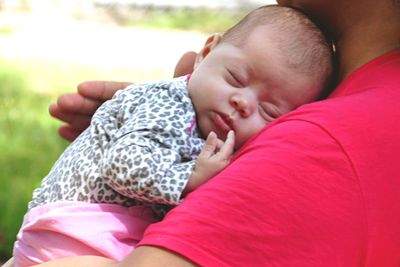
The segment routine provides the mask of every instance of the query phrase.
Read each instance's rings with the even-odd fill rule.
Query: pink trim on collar
[[[196,124],[196,118],[194,118],[191,123],[188,129],[187,130],[188,134],[190,134],[195,126]]]

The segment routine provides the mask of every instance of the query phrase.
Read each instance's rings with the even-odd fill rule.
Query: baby
[[[264,6],[253,11],[223,35],[213,34],[207,41],[197,57],[192,75],[169,80],[130,86],[116,94],[113,99],[103,104],[94,115],[90,127],[77,138],[65,151],[34,193],[14,248],[15,266],[29,266],[56,258],[75,255],[97,255],[119,260],[125,257],[140,239],[146,227],[160,218],[172,207],[179,204],[186,195],[211,178],[228,165],[232,154],[270,122],[304,104],[318,99],[328,82],[332,72],[332,55],[330,47],[320,31],[306,16],[293,9],[275,6]]]

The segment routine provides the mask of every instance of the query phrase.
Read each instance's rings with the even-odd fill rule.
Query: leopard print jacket
[[[34,190],[33,198],[29,205],[29,209],[45,204],[58,201],[79,201],[95,203],[112,203],[126,206],[141,205],[149,206],[159,215],[165,214],[169,207],[179,204],[182,199],[182,193],[194,167],[195,161],[204,144],[196,128],[195,112],[187,91],[187,77],[182,77],[167,81],[138,85],[132,85],[125,89],[118,91],[112,99],[104,103],[93,116],[91,124],[64,152],[57,161],[49,173],[43,180],[39,188]]]

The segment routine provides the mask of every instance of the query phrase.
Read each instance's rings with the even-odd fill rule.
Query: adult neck
[[[346,12],[348,17],[341,16],[334,26],[332,33],[334,37],[339,63],[338,76],[340,82],[347,77],[358,68],[375,58],[388,52],[400,47],[400,8],[399,4],[395,5],[392,1],[380,1],[365,1],[363,7],[358,6],[357,12]]]

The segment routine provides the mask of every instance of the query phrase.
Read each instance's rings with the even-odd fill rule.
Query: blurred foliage
[[[219,9],[197,8],[198,9],[188,8],[162,9],[155,8],[137,9],[125,9],[121,10],[117,8],[108,7],[107,12],[119,25],[124,26],[144,27],[162,29],[171,29],[195,31],[204,33],[223,32],[232,26],[246,14],[248,10],[227,10]]]
[[[2,213],[0,221],[0,260],[10,257],[14,240],[22,221],[23,216],[26,211],[27,204],[31,197],[32,191],[39,183],[42,178],[48,171],[54,161],[66,145],[56,134],[57,122],[48,116],[47,107],[52,98],[48,95],[33,92],[30,88],[29,75],[15,65],[0,61],[0,82],[1,86],[0,95],[0,169],[0,187],[3,191],[0,195],[0,209]]]
[[[9,35],[14,33],[14,30],[12,26],[5,25],[1,25],[0,28],[0,35]]]

